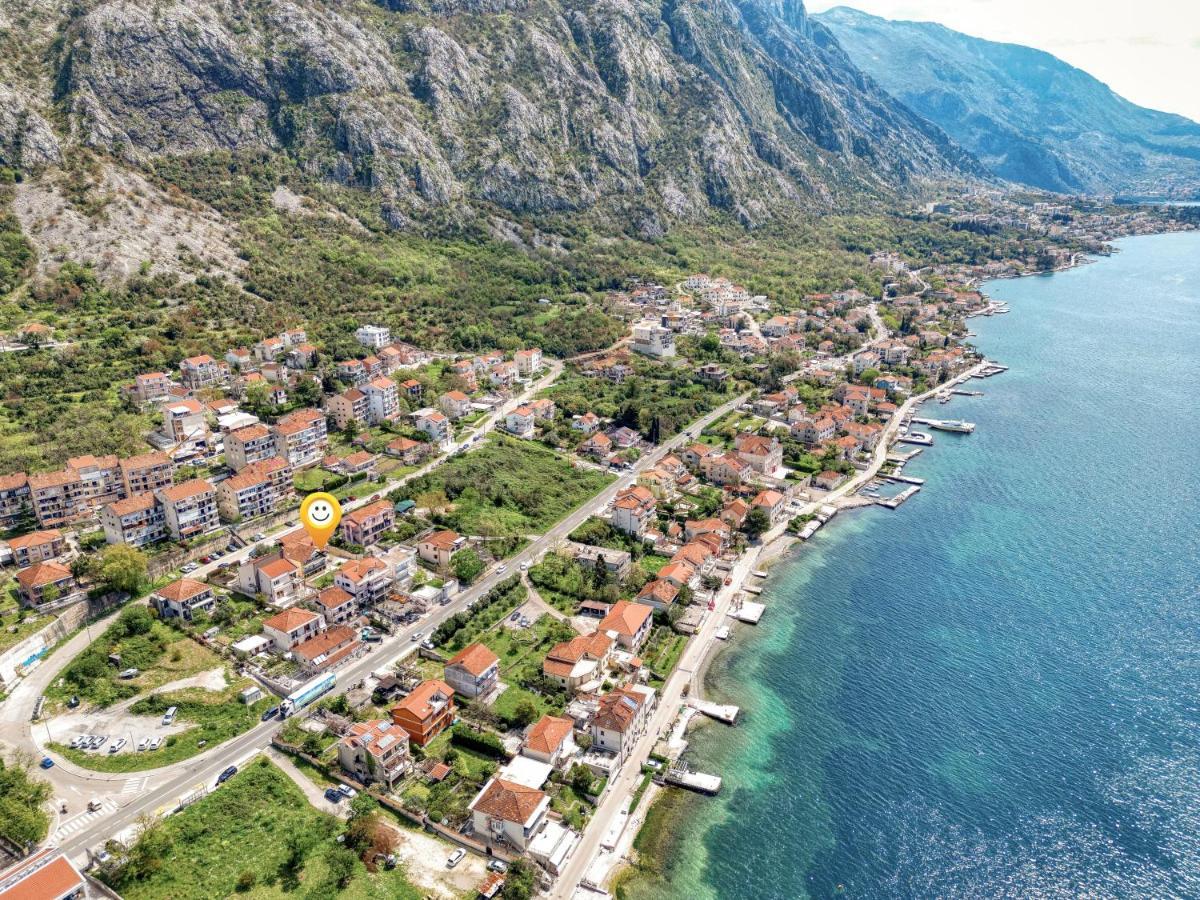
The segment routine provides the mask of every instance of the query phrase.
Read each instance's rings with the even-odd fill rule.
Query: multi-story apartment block
[[[647,320],[633,325],[633,349],[640,353],[658,358],[674,357],[675,353],[675,346],[674,335],[670,328],[656,322]]]
[[[384,533],[394,527],[396,521],[394,504],[386,500],[379,500],[346,514],[341,521],[342,534],[347,542],[363,546],[370,546],[377,542]]]
[[[369,378],[366,368],[360,359],[349,359],[338,362],[335,372],[337,379],[354,386],[358,386],[366,382]]]
[[[219,525],[219,517],[216,499],[216,491],[210,483],[201,479],[192,479],[155,492],[163,507],[167,531],[173,540],[185,541],[216,529]]]
[[[227,365],[206,354],[185,358],[180,364],[182,384],[189,390],[196,391],[221,385],[229,380],[230,371]]]
[[[163,408],[163,431],[177,444],[199,445],[206,442],[210,431],[204,406],[195,399],[183,399],[165,404]]]
[[[356,386],[344,392],[333,396],[327,402],[327,410],[339,429],[345,428],[347,423],[351,421],[362,423],[367,422],[369,411],[369,402],[366,394]]]
[[[264,424],[255,424],[230,432],[224,439],[225,456],[226,464],[237,473],[251,464],[269,459],[278,455],[277,438]]]
[[[0,528],[11,529],[19,525],[22,519],[32,514],[29,480],[25,473],[21,472],[0,477]]]
[[[169,397],[172,384],[167,374],[162,372],[151,372],[137,375],[129,392],[131,397],[138,403],[145,404],[160,402]]]
[[[43,528],[55,527],[72,522],[88,510],[83,483],[78,473],[70,469],[65,469],[53,472],[35,473],[28,478],[31,505],[38,524]]]
[[[650,490],[640,485],[636,485],[621,491],[614,501],[611,517],[611,525],[615,529],[638,538],[642,537],[655,520],[656,514],[656,498]]]
[[[68,459],[66,468],[75,472],[81,483],[81,501],[94,510],[125,495],[117,456],[113,455],[98,457],[91,454]]]
[[[369,720],[354,723],[338,743],[338,759],[343,768],[364,783],[383,783],[390,789],[410,771],[412,765],[409,750],[409,735],[402,727],[386,720]]]
[[[392,571],[382,560],[370,556],[362,559],[349,561],[338,570],[334,577],[334,585],[353,597],[360,609],[385,599],[391,592],[394,583]]]
[[[523,377],[530,377],[540,371],[542,367],[542,354],[539,348],[532,348],[518,351],[514,354],[514,361],[517,365],[519,374]]]
[[[390,329],[386,327],[373,325],[363,325],[356,330],[355,335],[358,342],[364,346],[377,350],[391,343]]]
[[[108,544],[124,543],[138,548],[166,539],[167,533],[164,508],[153,493],[144,492],[109,504],[102,509],[100,517]]]
[[[261,594],[270,605],[282,608],[291,606],[299,600],[304,592],[303,571],[297,563],[280,553],[246,560],[239,568],[236,584],[237,590],[246,595],[253,597]],[[320,628],[324,628],[324,618],[306,614],[320,620]],[[307,634],[300,639],[307,639],[312,634]]]
[[[451,423],[445,414],[433,409],[424,409],[413,413],[415,427],[429,436],[430,440],[436,444],[441,445],[448,443],[451,438]]]
[[[191,579],[183,578],[170,583],[155,591],[150,598],[150,603],[159,613],[162,618],[172,618],[177,617],[190,622],[197,613],[211,613],[217,603],[215,595],[210,585]]]
[[[292,496],[292,469],[284,458],[276,456],[264,460],[253,462],[234,475],[220,483],[217,488],[217,504],[220,515],[226,522],[249,519],[275,512]]]
[[[302,409],[289,414],[281,418],[272,429],[276,442],[276,451],[278,455],[285,456],[294,470],[314,465],[320,462],[328,442],[326,415],[315,409]]]
[[[66,540],[58,529],[49,529],[36,531],[10,539],[8,543],[13,556],[14,563],[21,568],[58,557],[67,550]]]
[[[166,454],[159,452],[152,452],[120,460],[119,464],[126,497],[131,497],[138,494],[152,492],[171,485],[173,478],[173,464]]]
[[[377,425],[395,419],[399,413],[399,397],[397,387],[394,381],[384,376],[380,375],[365,383],[360,389],[367,399],[367,412],[366,421],[373,425]]]
[[[325,622],[322,616],[305,609],[291,607],[263,621],[263,634],[279,652],[284,653],[315,636],[325,628]]]

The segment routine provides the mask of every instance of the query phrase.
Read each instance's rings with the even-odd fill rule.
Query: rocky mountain
[[[887,20],[840,6],[814,17],[835,35],[854,63],[905,104],[941,127],[1001,178],[1054,191],[1193,196],[1200,190],[1200,125],[1183,117],[1146,109],[1123,99],[1098,80],[1047,53],[1022,46],[981,40],[932,23]]]
[[[825,27],[811,20],[800,0],[212,0],[202,3],[155,0],[0,0],[0,163],[32,170],[56,164],[73,144],[95,148],[135,166],[162,157],[230,150],[264,150],[286,154],[311,175],[374,191],[390,223],[402,229],[417,219],[459,221],[490,214],[537,215],[594,210],[618,213],[645,235],[657,234],[672,220],[702,220],[716,209],[753,225],[787,208],[828,208],[893,194],[917,181],[979,175],[979,163],[857,69]]]

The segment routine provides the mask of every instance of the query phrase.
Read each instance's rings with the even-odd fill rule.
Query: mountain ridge
[[[890,20],[847,7],[835,7],[813,17],[834,34],[854,63],[902,102],[940,127],[1000,178],[1059,192],[1175,194],[1190,195],[1200,189],[1200,124],[1179,115],[1147,109],[1124,99],[1097,78],[1040,49],[972,37],[937,23]]]

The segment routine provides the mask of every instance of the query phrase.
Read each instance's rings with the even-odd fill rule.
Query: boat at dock
[[[934,442],[932,436],[927,433],[921,432],[913,431],[897,438],[897,442],[901,443],[925,446],[932,446]]]
[[[960,433],[972,433],[976,427],[975,423],[967,422],[963,420],[949,419],[944,420],[938,419],[914,418],[914,422],[919,424],[926,425],[936,430]]]

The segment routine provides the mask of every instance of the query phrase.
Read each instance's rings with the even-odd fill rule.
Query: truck
[[[313,702],[332,690],[336,686],[337,680],[335,674],[331,673],[314,678],[287,696],[280,704],[280,718],[286,718]]]

